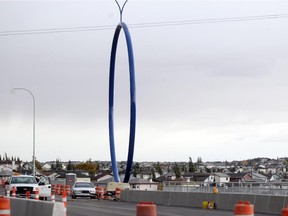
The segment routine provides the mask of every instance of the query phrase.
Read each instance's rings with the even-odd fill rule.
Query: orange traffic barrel
[[[60,192],[61,186],[62,185],[58,184],[57,183],[56,194],[60,195],[61,193]]]
[[[136,216],[154,216],[158,215],[156,213],[156,205],[154,203],[150,202],[141,202],[137,204],[137,211]]]
[[[238,202],[235,206],[234,211],[234,216],[254,216],[254,205],[250,204],[250,202],[248,201],[242,201]]]
[[[115,191],[115,197],[118,201],[120,199],[121,191],[123,189],[119,188],[116,188]]]
[[[56,186],[57,185],[53,184],[51,186],[51,193],[54,194],[56,193]]]
[[[35,195],[35,200],[39,200],[39,190],[40,189],[36,188]]]
[[[65,185],[65,189],[67,197],[68,195],[69,197],[71,193],[70,186],[71,185]]]
[[[65,214],[66,216],[67,208],[67,199],[66,192],[64,189],[62,192],[62,200],[64,207]]]
[[[10,216],[10,199],[8,198],[6,198],[2,196],[0,196],[0,216]]]
[[[288,216],[288,206],[287,208],[283,208],[282,211],[282,216]]]
[[[16,188],[15,185],[12,189],[12,197],[16,197]]]
[[[98,199],[104,199],[104,188],[99,186],[97,187],[96,188],[96,192]]]

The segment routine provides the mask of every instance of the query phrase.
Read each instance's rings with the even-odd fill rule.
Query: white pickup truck
[[[31,198],[35,198],[35,193],[38,188],[39,192],[39,198],[43,200],[47,200],[49,196],[50,198],[51,196],[51,183],[49,177],[44,176],[37,178],[27,175],[15,175],[10,178],[6,185],[6,194],[9,189],[11,195],[14,187],[16,188],[16,197],[26,197],[26,191],[30,191],[30,196]]]

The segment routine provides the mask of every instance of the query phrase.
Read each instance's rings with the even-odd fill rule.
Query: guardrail
[[[216,184],[217,188],[220,193],[251,194],[267,195],[280,196],[288,196],[288,182],[272,183],[259,183],[255,182],[251,183],[243,182],[237,183],[233,183],[220,183]],[[192,192],[213,193],[213,188],[215,184],[209,184],[201,182],[163,182],[163,191],[176,192]]]
[[[122,190],[120,200],[126,202],[152,202],[156,204],[163,205],[179,206],[186,207],[203,208],[203,203],[214,203],[217,207],[217,209],[233,211],[236,204],[240,201],[244,200],[249,202],[254,205],[254,210],[258,213],[262,213],[272,215],[280,215],[283,208],[288,207],[288,197],[282,196],[263,195],[247,194],[238,194],[217,193],[217,194],[201,192],[179,192],[157,191],[148,191],[128,190],[123,192]]]

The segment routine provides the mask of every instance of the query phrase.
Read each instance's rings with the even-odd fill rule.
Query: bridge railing
[[[168,181],[170,182],[163,182],[163,191],[176,192],[194,192],[213,193],[214,186],[218,187],[217,188],[219,193],[223,193],[252,194],[267,195],[284,196],[288,196],[288,182],[272,183],[262,183],[257,182],[249,183],[245,182],[235,183],[230,182],[222,183],[212,183],[214,184],[199,182],[178,182],[172,181],[174,182]]]

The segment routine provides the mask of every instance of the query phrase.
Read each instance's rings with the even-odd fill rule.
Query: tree
[[[70,160],[69,159],[67,166],[67,170],[74,170],[74,165],[72,164]]]
[[[92,162],[90,158],[89,160],[84,163],[77,164],[75,167],[75,169],[78,169],[87,171],[90,174],[88,175],[94,176],[99,167],[99,164],[95,162]]]
[[[55,170],[62,170],[63,169],[62,164],[59,158],[57,159],[56,160]]]
[[[195,171],[195,167],[193,161],[192,163],[192,159],[193,158],[189,157],[188,167],[188,171],[191,173],[194,173]]]
[[[156,162],[158,163],[154,164],[155,171],[159,173],[161,176],[163,173],[163,172],[159,162]]]
[[[173,171],[175,174],[177,179],[179,179],[181,177],[181,173],[180,168],[176,162],[175,162],[173,166]]]
[[[39,170],[41,171],[42,169],[41,163],[39,161],[35,160],[35,167]]]
[[[140,171],[140,166],[139,162],[137,162],[134,164],[133,165],[132,169],[133,177],[137,177],[137,175]]]

